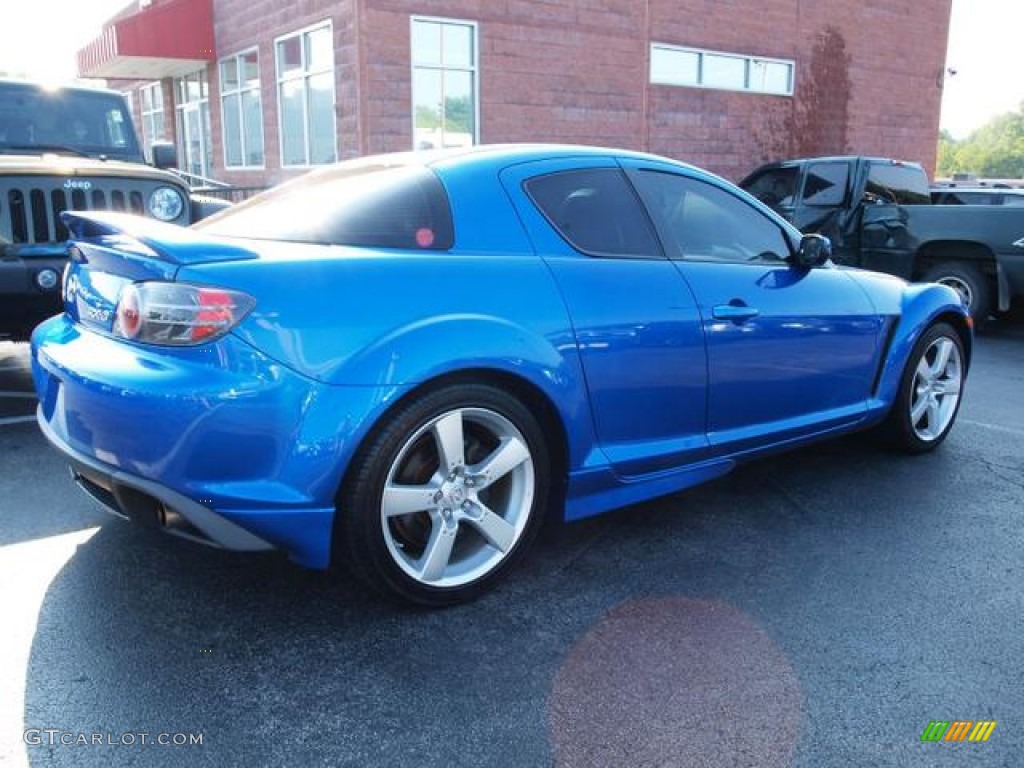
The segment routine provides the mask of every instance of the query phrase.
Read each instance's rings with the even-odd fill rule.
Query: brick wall
[[[553,0],[215,0],[214,18],[218,57],[259,47],[266,169],[224,170],[219,93],[215,67],[209,67],[214,177],[240,185],[264,185],[286,180],[300,171],[281,169],[273,38],[330,19],[334,31],[337,139],[339,157],[412,148],[410,15],[423,15],[477,21],[479,28],[480,137],[483,142],[536,141],[577,142],[648,150],[694,163],[736,180],[762,161],[801,154],[859,153],[885,155],[920,161],[930,170],[935,159],[943,69],[951,0],[908,3],[900,0]],[[649,84],[649,42],[792,60],[796,62],[794,96],[787,97]]]
[[[477,0],[369,0],[363,31],[367,44],[367,150],[374,151],[411,148],[409,61],[409,17],[412,13],[479,21],[481,128],[482,141],[566,141],[644,149],[689,161],[736,180],[764,160],[795,154],[859,153],[889,155],[934,165],[950,0],[911,4],[895,0],[823,0],[815,4],[793,0],[609,0],[481,2]],[[648,84],[648,41],[793,60],[797,62],[793,98]]]
[[[274,39],[328,20],[332,23],[335,51],[335,104],[338,154],[341,159],[361,154],[359,144],[359,106],[357,96],[357,48],[355,0],[215,0],[214,21],[218,57],[229,56],[256,46],[260,56],[260,86],[264,120],[265,169],[225,169],[218,79],[215,66],[210,69],[211,126],[214,148],[214,175],[217,179],[241,186],[269,185],[291,178],[302,171],[281,168]]]

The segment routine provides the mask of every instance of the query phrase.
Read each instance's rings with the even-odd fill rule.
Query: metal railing
[[[234,203],[241,202],[269,188],[268,186],[237,186],[178,169],[169,169],[185,181],[193,194],[221,199]]]

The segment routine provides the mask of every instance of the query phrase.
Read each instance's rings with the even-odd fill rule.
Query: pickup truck
[[[175,162],[173,145],[153,144],[154,167],[145,163],[124,96],[116,91],[79,87],[52,88],[25,81],[0,78],[0,337],[24,340],[38,322],[61,311],[61,277],[66,261],[67,230],[60,217],[64,210],[122,210],[185,226],[228,204],[221,201],[193,196],[181,178],[168,170]]]
[[[983,205],[932,205],[927,175],[919,164],[882,158],[843,156],[786,160],[761,166],[739,184],[742,188],[778,212],[805,233],[821,233],[832,239],[834,259],[837,263],[894,274],[908,280],[944,283],[958,292],[974,319],[983,320],[992,312],[1009,312],[1012,301],[1024,298],[1024,207]]]

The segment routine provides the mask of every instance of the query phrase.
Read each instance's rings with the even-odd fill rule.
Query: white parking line
[[[11,417],[6,417],[0,418],[0,426],[19,424],[26,423],[31,423],[36,421],[36,417],[34,414],[30,415]]]

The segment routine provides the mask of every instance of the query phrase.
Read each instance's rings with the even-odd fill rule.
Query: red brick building
[[[736,179],[764,160],[799,154],[864,153],[918,160],[930,169],[934,165],[951,0],[817,0],[339,0],[138,0],[109,22],[102,36],[78,53],[81,76],[114,78],[129,93],[146,141],[164,137],[177,143],[183,168],[238,185],[263,185],[283,180],[310,166],[363,154],[430,146],[529,141],[577,142],[642,149],[682,159]]]

